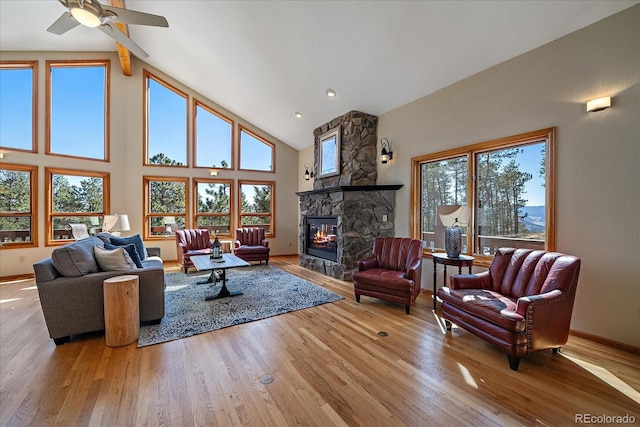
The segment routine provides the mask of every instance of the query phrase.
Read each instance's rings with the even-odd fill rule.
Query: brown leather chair
[[[206,229],[184,229],[175,231],[178,262],[184,270],[185,274],[188,272],[188,269],[194,266],[190,259],[191,256],[200,255],[206,255],[211,254],[211,244],[209,231]]]
[[[236,239],[234,247],[234,254],[240,258],[248,262],[253,261],[265,261],[268,265],[270,248],[268,246],[268,242],[265,238],[265,232],[263,228],[257,227],[250,227],[246,228],[240,228],[236,229]]]
[[[560,253],[526,249],[500,248],[496,254],[488,270],[479,274],[450,276],[450,287],[443,287],[438,290],[438,295],[442,301],[442,316],[446,319],[448,328],[452,322],[507,352],[510,367],[514,371],[518,369],[520,358],[533,352],[550,349],[555,353],[567,342],[580,267],[580,259]]]
[[[420,291],[422,259],[422,241],[417,239],[387,237],[375,239],[373,246],[372,257],[358,262],[358,270],[352,273],[356,301],[360,303],[360,295],[366,295],[389,301],[404,304],[406,313],[409,314],[411,305],[418,295]]]

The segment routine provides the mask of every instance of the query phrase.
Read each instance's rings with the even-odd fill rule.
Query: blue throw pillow
[[[130,244],[134,244],[141,260],[144,260],[146,257],[146,252],[140,235],[139,234],[132,236],[128,237],[124,237],[112,236],[110,240],[111,240],[111,244],[118,246],[124,246]]]
[[[140,256],[134,244],[122,245],[123,246],[106,243],[104,245],[104,249],[111,250],[119,248],[123,248],[127,252],[131,259],[135,264],[139,268],[143,268]]]

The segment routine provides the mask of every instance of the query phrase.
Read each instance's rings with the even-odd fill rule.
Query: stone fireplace
[[[377,173],[377,117],[353,111],[314,130],[315,147],[314,175],[318,177],[318,137],[339,127],[341,131],[340,171],[338,175],[316,179],[313,190],[297,193],[300,201],[300,243],[300,264],[305,267],[342,280],[351,280],[351,274],[357,267],[357,261],[369,256],[376,237],[394,237],[394,222],[395,192],[403,185],[376,185]]]

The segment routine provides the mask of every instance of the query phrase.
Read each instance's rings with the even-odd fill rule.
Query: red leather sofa
[[[206,229],[183,229],[181,230],[176,230],[176,245],[178,262],[184,270],[185,274],[188,272],[188,269],[194,266],[190,259],[191,256],[211,254],[211,244],[209,231]]]
[[[265,232],[263,228],[257,227],[236,228],[236,239],[234,247],[234,254],[238,257],[248,262],[253,261],[265,261],[268,265],[270,248],[268,246],[268,242],[265,238]]]
[[[555,353],[567,342],[580,267],[580,258],[560,253],[525,249],[501,248],[496,254],[488,270],[479,274],[450,276],[450,287],[443,287],[438,290],[438,297],[443,301],[442,314],[450,330],[450,321],[507,352],[510,368],[514,371],[518,369],[520,358],[533,352],[550,349]]]
[[[420,291],[422,259],[422,241],[417,239],[389,237],[375,238],[371,257],[358,261],[358,270],[352,273],[356,301],[360,302],[360,295],[372,296],[384,300],[404,304],[406,313],[409,314],[411,305],[418,295]]]

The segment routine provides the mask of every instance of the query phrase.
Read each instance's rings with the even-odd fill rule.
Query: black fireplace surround
[[[337,233],[338,218],[335,216],[307,216],[305,219],[305,254],[326,259],[332,261],[337,261],[338,238]]]

